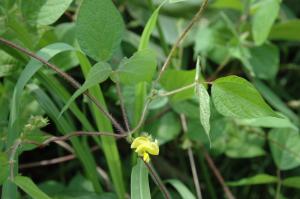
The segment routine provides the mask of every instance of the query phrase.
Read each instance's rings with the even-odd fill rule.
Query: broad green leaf
[[[111,0],[84,0],[82,3],[80,8],[76,25],[76,31],[78,42],[83,51],[89,56],[94,59],[98,61],[105,61],[111,58],[114,52],[115,52],[121,41],[125,27],[123,22],[122,17],[117,9]]]
[[[198,96],[199,102],[199,103],[200,121],[206,133],[210,140],[210,97],[205,87],[201,84],[197,84],[196,87],[196,92]]]
[[[244,79],[240,77],[236,76],[228,76],[217,79],[213,84],[212,89],[212,96],[214,104],[219,113],[225,116],[236,118],[240,118],[247,119],[272,116],[270,117],[279,117],[269,106],[263,99],[259,93],[251,83]]]
[[[9,167],[8,158],[6,154],[2,152],[0,152],[0,184],[1,186],[6,179],[7,179],[9,171]]]
[[[295,176],[287,178],[282,181],[282,185],[288,187],[300,189],[300,177],[298,176]]]
[[[256,44],[256,45],[260,45],[264,43],[268,37],[269,34],[271,30],[272,26],[276,19],[279,12],[280,7],[280,3],[279,0],[266,0],[259,2],[259,3],[258,7],[252,19],[252,32],[254,40]]]
[[[138,49],[139,51],[145,49],[147,49],[149,46],[150,37],[156,25],[157,20],[161,6],[159,6],[152,14],[147,23],[143,31],[140,41]]]
[[[216,1],[210,5],[210,7],[215,8],[222,9],[227,8],[236,10],[241,11],[242,11],[243,7],[243,5],[241,1],[239,0],[218,0]]]
[[[300,138],[298,133],[291,129],[274,129],[270,132],[269,133],[268,138],[273,158],[276,164],[281,170],[285,170],[292,169],[296,167],[300,166],[300,157],[299,153],[300,149]]]
[[[253,70],[255,74],[258,78],[265,79],[271,79],[275,78],[276,75],[279,67],[279,51],[277,47],[273,45],[269,44],[265,44],[257,47],[249,48],[250,58],[249,56],[248,62]]]
[[[191,199],[196,199],[196,198],[192,192],[180,181],[175,179],[169,179],[171,180],[167,180],[166,182],[172,185],[180,195],[182,198]]]
[[[145,49],[135,53],[133,56],[128,59],[125,59],[121,62],[119,67],[114,75],[117,75],[116,80],[117,82],[118,80],[123,84],[136,84],[140,82],[149,82],[151,81],[155,71],[157,63],[156,58],[155,52],[149,49]]]
[[[300,21],[299,19],[295,19],[293,20],[285,21],[281,23],[277,24],[276,24],[272,27],[271,32],[269,36],[270,39],[279,40],[296,41],[300,41],[300,33],[299,35],[300,29]]]
[[[49,25],[53,23],[58,20],[61,15],[65,12],[72,2],[74,0],[24,0],[26,1],[21,1],[21,5],[22,13],[24,17],[28,22],[32,24],[43,25]]]
[[[253,185],[268,184],[277,183],[277,177],[266,174],[258,174],[256,175],[251,177],[245,178],[242,179],[234,182],[228,182],[227,184],[231,186],[242,186]]]
[[[14,183],[30,196],[34,199],[52,199],[48,196],[38,188],[35,184],[30,178],[22,176],[16,176],[14,179]]]
[[[60,115],[65,112],[74,100],[80,95],[90,88],[104,81],[109,77],[112,72],[110,65],[104,62],[99,62],[93,66],[90,70],[84,83],[71,97],[65,105],[62,110],[60,114]]]
[[[165,90],[170,91],[175,90],[180,88],[191,84],[194,83],[195,75],[195,70],[188,71],[180,70],[168,69],[170,70],[166,70],[160,81],[160,83]],[[175,94],[170,97],[173,102],[191,98],[194,96],[194,89],[190,88]]]
[[[144,163],[141,159],[138,159],[137,161],[137,165],[134,166],[132,170],[131,177],[131,198],[134,199],[151,199],[149,184],[148,177],[148,171]]]

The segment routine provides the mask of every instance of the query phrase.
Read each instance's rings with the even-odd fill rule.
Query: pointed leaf
[[[196,199],[196,198],[192,192],[180,181],[175,179],[170,179],[172,180],[168,180],[167,183],[171,184],[177,191],[180,195],[183,198],[192,199]]]
[[[256,175],[251,177],[245,178],[242,179],[234,182],[228,182],[227,184],[231,186],[241,186],[252,185],[265,184],[276,183],[277,181],[277,177],[266,174],[258,174]]]
[[[270,116],[275,117],[280,117],[270,107],[264,100],[259,93],[251,83],[244,79],[240,77],[236,76],[229,76],[217,79],[213,84],[212,89],[212,96],[214,104],[219,113],[225,116],[237,118],[242,118],[246,119],[264,117]]]
[[[197,84],[196,87],[196,92],[198,96],[199,102],[199,103],[200,121],[208,137],[210,138],[210,97],[205,87],[201,84]]]
[[[112,72],[110,65],[104,62],[99,62],[93,66],[90,70],[87,76],[86,80],[82,86],[74,93],[65,105],[62,110],[60,114],[60,115],[65,112],[74,100],[83,93],[91,87],[92,87],[104,81],[109,77]]]
[[[34,199],[51,199],[50,197],[40,190],[30,178],[22,176],[16,176],[14,180],[14,183],[30,196]]]

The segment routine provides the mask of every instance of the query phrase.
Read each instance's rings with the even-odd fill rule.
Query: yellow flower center
[[[142,157],[145,162],[149,162],[150,161],[150,157],[149,154],[154,155],[158,155],[159,153],[159,147],[156,139],[154,142],[150,136],[141,136],[136,138],[135,138],[131,145],[132,150],[133,149],[137,149],[135,151],[138,155],[138,156]]]

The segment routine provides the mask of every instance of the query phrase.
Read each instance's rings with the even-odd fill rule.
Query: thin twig
[[[124,99],[122,94],[121,89],[119,82],[116,82],[116,86],[117,94],[119,98],[120,104],[121,109],[123,118],[126,128],[127,132],[130,132],[130,126],[128,121],[128,117],[127,116],[125,107],[124,103]]]
[[[39,146],[40,147],[46,146],[47,145],[52,142],[54,142],[68,140],[72,137],[79,136],[109,136],[119,138],[123,138],[127,136],[127,134],[115,134],[108,132],[89,132],[77,131],[79,132],[74,132],[63,136],[57,137],[58,136],[53,136],[47,139],[42,143],[38,143],[34,141],[26,140],[22,141],[25,143],[34,144]]]
[[[206,150],[203,148],[204,153],[206,161],[207,161],[208,165],[213,172],[215,176],[221,185],[224,191],[226,196],[227,196],[227,199],[235,199],[234,195],[232,193],[228,187],[225,183],[224,179],[220,173],[220,172],[214,163],[212,159]]]
[[[148,97],[148,98],[145,103],[143,111],[139,121],[135,128],[132,130],[130,130],[132,131],[128,134],[131,135],[135,132],[143,125],[147,112],[148,107],[151,101],[152,101],[151,98]]]
[[[179,88],[168,92],[160,93],[159,92],[158,96],[163,97],[171,95],[184,91],[193,87],[196,85],[196,82],[193,82],[193,83]]]
[[[162,181],[158,175],[155,170],[152,166],[152,165],[144,161],[144,162],[150,173],[154,181],[159,188],[163,194],[165,198],[166,199],[171,199],[171,197],[167,189]]]
[[[10,180],[13,181],[14,177],[14,168],[15,160],[15,156],[17,152],[18,147],[20,146],[22,142],[21,139],[17,139],[11,148],[11,153],[9,158],[10,170]]]
[[[54,71],[63,78],[71,85],[76,89],[80,88],[81,86],[75,79],[63,71],[59,69],[60,68],[55,65],[50,63],[46,60],[27,49],[20,46],[12,42],[1,37],[0,38],[0,43],[1,41],[5,45],[20,51],[29,56],[44,64]],[[115,127],[117,129],[122,133],[126,133],[126,132],[111,114],[105,110],[96,98],[87,91],[86,90],[83,94],[87,96],[97,107],[107,118],[111,120],[112,123]]]
[[[193,18],[181,34],[176,41],[171,50],[161,70],[158,75],[157,79],[156,79],[154,84],[156,85],[159,81],[162,75],[165,71],[169,65],[171,61],[171,59],[177,48],[185,38],[186,37],[188,33],[194,25],[202,15],[208,3],[208,0],[203,0],[203,2],[199,10],[195,15]]]
[[[202,199],[201,189],[198,177],[196,166],[193,154],[191,147],[189,147],[188,150],[188,155],[192,172],[194,184],[196,190],[197,196],[198,199]],[[184,114],[180,114],[181,121],[182,127],[184,133],[187,134],[188,130],[188,128],[186,118]]]

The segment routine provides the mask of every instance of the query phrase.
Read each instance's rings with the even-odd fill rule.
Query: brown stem
[[[152,165],[144,161],[145,164],[149,171],[149,172],[151,175],[154,181],[159,188],[166,199],[171,199],[171,197],[167,189],[158,175],[155,170],[152,166]]]
[[[52,142],[63,141],[68,140],[72,137],[77,136],[110,136],[118,138],[123,138],[127,136],[127,134],[115,134],[108,132],[89,132],[77,131],[79,132],[74,132],[63,136],[57,137],[58,136],[53,136],[44,141],[42,144],[35,142],[36,141],[25,140],[22,142],[26,143],[38,145],[40,147],[46,146],[47,145]]]
[[[116,88],[120,103],[120,105],[122,113],[123,118],[126,128],[127,132],[130,132],[130,128],[127,115],[126,112],[125,106],[124,103],[124,99],[122,94],[121,89],[119,82],[116,82]]]
[[[76,89],[80,88],[81,85],[72,77],[66,73],[61,70],[55,65],[50,63],[46,60],[27,49],[20,46],[12,42],[1,37],[0,38],[0,43],[1,41],[5,45],[20,51],[29,56],[44,64],[54,71],[63,78],[71,85]],[[110,113],[106,111],[104,107],[99,103],[99,101],[87,91],[86,90],[83,94],[87,96],[97,107],[107,118],[111,120],[111,121],[115,127],[117,129],[122,133],[126,133],[126,132],[121,126]]]
[[[212,159],[206,150],[203,148],[204,153],[206,161],[207,161],[208,165],[213,172],[215,176],[221,185],[224,191],[227,198],[230,199],[235,199],[234,195],[232,193],[228,187],[225,183],[224,179],[220,173],[220,172],[214,163]]]
[[[198,199],[202,199],[201,189],[198,177],[196,166],[193,154],[191,147],[189,147],[188,150],[188,154],[191,168],[193,177],[194,184],[196,191]],[[180,114],[180,116],[182,127],[184,133],[187,134],[188,130],[188,128],[186,118],[184,114]]]
[[[158,75],[157,79],[155,81],[154,85],[156,85],[159,81],[162,75],[165,71],[169,65],[172,57],[175,52],[175,51],[177,48],[185,38],[186,37],[188,33],[194,25],[202,15],[208,3],[208,0],[203,0],[203,2],[199,10],[187,26],[178,38],[172,48],[161,70]]]

